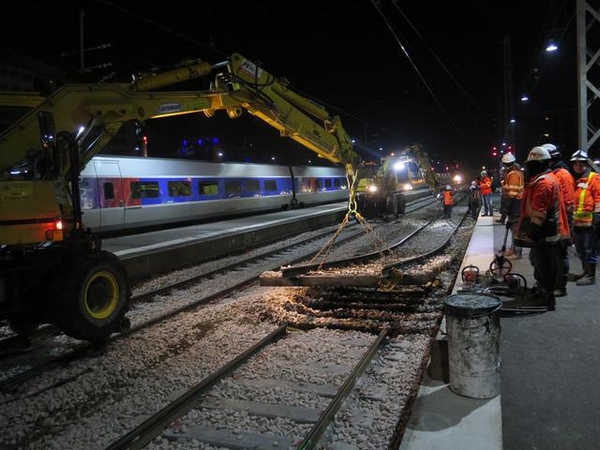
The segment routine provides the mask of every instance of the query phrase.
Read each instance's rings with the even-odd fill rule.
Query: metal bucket
[[[502,306],[500,299],[492,295],[472,293],[451,295],[445,301],[446,326],[448,346],[449,382],[451,390],[457,394],[468,397],[481,399],[492,398],[498,395],[500,391],[500,324],[499,311]]]

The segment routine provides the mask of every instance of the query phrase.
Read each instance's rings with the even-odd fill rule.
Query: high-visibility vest
[[[492,178],[488,176],[486,176],[481,179],[479,183],[481,192],[481,195],[487,195],[492,194]]]
[[[506,175],[503,180],[502,187],[503,193],[506,198],[522,199],[525,184],[524,175],[523,171],[518,168],[512,168]]]
[[[448,206],[452,206],[454,204],[454,200],[452,195],[450,191],[444,191],[444,205]]]
[[[598,193],[600,186],[600,179],[597,178],[595,172],[590,172],[588,176],[586,177],[579,178],[576,183],[575,197],[575,210],[573,216],[573,225],[576,227],[591,227],[594,212],[598,212],[594,195]],[[592,185],[595,189],[589,189]]]

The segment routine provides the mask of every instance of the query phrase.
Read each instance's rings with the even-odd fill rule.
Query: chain
[[[330,239],[316,255],[311,259],[310,264],[316,263],[314,262],[321,257],[323,258],[320,263],[319,270],[326,260],[328,255],[331,251],[336,240],[348,223],[351,214],[348,212],[339,226],[334,234]]]
[[[386,252],[392,252],[388,245],[384,240],[374,229],[360,213],[354,211],[352,212],[348,212],[332,237],[312,259],[310,262],[311,265],[320,259],[320,263],[318,270],[320,270],[325,262],[335,243],[335,242],[340,234],[349,222],[351,217],[357,220],[361,227],[365,231],[374,247],[375,248],[381,248],[380,252],[383,257]]]

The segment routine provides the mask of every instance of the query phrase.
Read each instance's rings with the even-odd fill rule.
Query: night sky
[[[84,10],[83,31],[84,67],[89,69],[87,79],[95,83],[112,73],[114,81],[130,81],[132,73],[159,68],[168,69],[184,59],[201,59],[217,63],[235,51],[261,64],[269,73],[290,80],[297,91],[325,106],[331,113],[340,115],[346,130],[371,152],[386,152],[419,142],[433,157],[444,162],[457,161],[470,168],[490,163],[492,145],[500,144],[505,135],[505,72],[512,76],[512,98],[515,123],[514,141],[518,159],[524,159],[529,148],[543,141],[544,123],[551,129],[551,139],[569,153],[576,148],[577,134],[575,43],[575,1],[535,0],[413,2],[361,0],[243,1],[202,0],[196,3],[173,1],[155,4],[93,0],[87,1],[49,2],[20,1],[14,7],[14,20],[5,14],[6,27],[0,49],[3,53],[41,58],[74,74],[80,67],[80,13]],[[189,135],[229,134],[264,151],[285,153],[298,148],[267,125],[251,118],[234,127],[230,121],[198,118],[182,123]],[[542,52],[548,38],[555,38],[562,49],[551,56]],[[526,91],[532,100],[523,106],[518,99]],[[109,42],[110,48],[93,49]],[[94,68],[110,62],[111,66]]]

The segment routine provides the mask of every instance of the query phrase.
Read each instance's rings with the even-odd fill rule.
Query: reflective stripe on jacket
[[[600,212],[600,177],[594,172],[587,168],[583,176],[576,181],[574,197],[575,205],[575,210],[573,216],[573,223],[574,227],[592,227],[593,212]]]
[[[559,182],[561,189],[562,194],[568,214],[572,213],[574,209],[575,181],[573,177],[569,171],[563,167],[559,167],[561,168],[554,169],[553,172]]]

